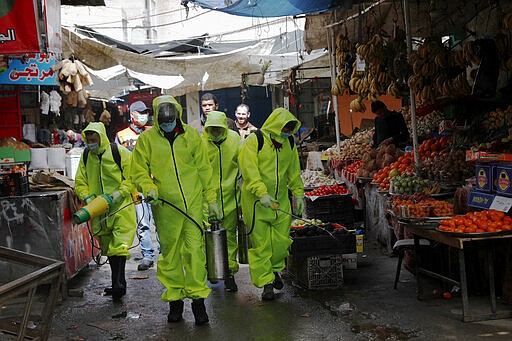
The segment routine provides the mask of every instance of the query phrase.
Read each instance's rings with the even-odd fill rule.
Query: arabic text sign
[[[8,68],[0,68],[0,84],[19,84],[42,85],[58,85],[57,78],[57,73],[52,71],[51,68],[55,63],[55,57],[53,54],[33,53],[28,55],[28,63],[23,63],[18,59],[13,59],[9,61]]]
[[[2,3],[0,11],[0,54],[20,54],[28,52],[40,52],[40,47],[39,36],[37,26],[36,12],[37,6],[33,0],[9,0]]]

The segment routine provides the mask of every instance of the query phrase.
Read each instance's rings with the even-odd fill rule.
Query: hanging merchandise
[[[58,93],[57,91],[53,90],[50,92],[49,99],[50,111],[54,113],[55,113],[56,116],[60,116],[61,97]]]
[[[90,76],[80,61],[71,56],[70,59],[64,59],[60,62],[57,63],[51,68],[54,72],[59,71],[58,77],[60,84],[60,91],[68,96],[68,103],[73,107],[85,107],[87,103],[87,97],[84,86],[92,86],[93,82]]]
[[[41,114],[44,115],[48,115],[49,110],[50,106],[50,97],[46,92],[42,91],[41,94],[41,106],[40,104]]]
[[[111,120],[111,116],[110,112],[106,109],[106,102],[102,102],[103,106],[103,110],[99,118],[100,121],[104,123],[105,127],[109,125]]]

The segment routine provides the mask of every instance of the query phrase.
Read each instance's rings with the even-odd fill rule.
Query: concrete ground
[[[224,292],[223,282],[213,285],[212,295],[205,301],[211,322],[204,326],[195,326],[189,302],[185,303],[184,321],[176,324],[167,323],[168,305],[160,300],[162,287],[156,278],[156,266],[145,272],[137,271],[138,248],[132,249],[132,259],[127,262],[128,293],[121,304],[114,304],[109,296],[103,296],[103,288],[109,285],[110,273],[108,264],[97,268],[94,263],[69,282],[71,293],[83,293],[82,297],[70,297],[59,303],[55,310],[50,341],[75,340],[345,340],[487,340],[512,340],[512,319],[507,319],[468,323],[461,322],[461,298],[455,295],[452,299],[435,298],[431,295],[425,295],[425,300],[417,301],[415,291],[415,280],[412,274],[404,269],[397,290],[392,289],[397,258],[385,255],[380,247],[366,245],[365,253],[359,256],[358,270],[344,270],[344,285],[338,289],[306,290],[294,285],[292,278],[285,277],[285,287],[278,295],[275,301],[261,302],[261,290],[251,285],[248,266],[242,265],[236,278],[239,288],[237,293]],[[487,307],[488,301],[483,297],[470,297],[470,303],[476,302],[473,307]],[[431,281],[432,288],[439,284]]]

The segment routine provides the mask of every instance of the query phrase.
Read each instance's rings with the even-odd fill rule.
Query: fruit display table
[[[406,226],[407,230],[414,236],[416,267],[417,291],[418,299],[422,298],[423,285],[422,276],[428,276],[433,277],[460,287],[462,302],[462,321],[469,322],[496,319],[508,318],[512,317],[512,309],[498,311],[495,287],[495,279],[494,254],[495,250],[500,243],[510,243],[512,234],[495,234],[472,236],[458,236],[454,234],[445,233],[434,230],[421,228],[413,226]],[[487,264],[487,269],[481,269],[488,272],[489,284],[490,312],[483,314],[478,314],[471,311],[469,304],[468,285],[466,269],[466,256],[465,251],[469,244],[478,244],[478,248],[484,250]],[[419,241],[422,238],[437,242],[448,246],[457,249],[458,253],[459,273],[459,279],[457,280],[447,277],[443,274],[428,270],[422,267],[422,250]]]

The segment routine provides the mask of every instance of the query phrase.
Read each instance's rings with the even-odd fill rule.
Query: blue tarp
[[[191,0],[192,3],[204,8],[216,10],[234,15],[253,17],[269,17],[292,16],[302,14],[307,14],[324,12],[334,10],[338,8],[351,8],[353,1],[351,0],[262,0]]]

